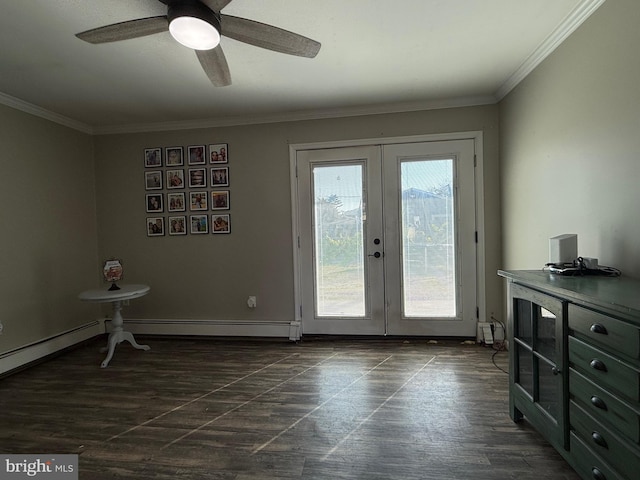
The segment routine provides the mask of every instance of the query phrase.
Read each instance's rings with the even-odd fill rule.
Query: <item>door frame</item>
[[[299,242],[301,228],[299,219],[297,169],[297,151],[306,150],[394,144],[427,142],[469,139],[474,141],[475,187],[475,216],[477,235],[476,250],[476,280],[477,322],[486,322],[486,304],[484,280],[485,276],[484,217],[484,207],[483,131],[468,131],[451,133],[362,139],[294,144],[289,144],[291,198],[294,281],[294,320],[291,325],[289,338],[296,341],[301,338],[302,315],[302,293],[301,264]]]

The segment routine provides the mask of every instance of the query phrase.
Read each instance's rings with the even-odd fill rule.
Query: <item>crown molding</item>
[[[496,97],[490,95],[472,96],[417,102],[396,103],[331,109],[288,112],[257,116],[234,116],[185,121],[103,126],[91,126],[47,110],[32,104],[0,92],[0,103],[19,110],[90,135],[103,135],[170,131],[276,123],[360,116],[467,107],[474,106],[489,105],[497,103]]]
[[[92,127],[83,123],[45,109],[19,99],[0,92],[0,104],[10,107],[15,109],[50,121],[79,131],[83,133],[90,134],[94,134]]]
[[[277,123],[349,117],[441,109],[488,105],[497,103],[496,97],[490,95],[453,98],[421,102],[399,103],[331,109],[288,112],[258,116],[234,116],[208,119],[146,124],[136,124],[93,127],[93,135],[101,135],[169,131],[224,127],[247,125]]]
[[[606,0],[582,0],[565,18],[558,26],[541,44],[500,87],[494,95],[499,102],[523,80],[565,40],[570,35],[603,4]]]

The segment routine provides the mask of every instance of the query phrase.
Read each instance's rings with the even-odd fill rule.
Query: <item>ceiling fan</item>
[[[225,56],[219,43],[221,35],[249,44],[282,53],[310,58],[316,57],[322,44],[311,39],[280,28],[244,18],[226,15],[219,12],[233,0],[158,0],[168,6],[167,15],[137,19],[104,26],[79,33],[75,35],[80,39],[93,44],[107,43],[146,36],[167,31],[179,42],[188,47],[194,49],[202,67],[214,86],[226,86],[231,84],[231,76]]]

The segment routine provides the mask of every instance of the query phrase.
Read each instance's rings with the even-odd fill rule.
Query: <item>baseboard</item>
[[[294,341],[300,339],[300,322],[292,321],[230,321],[208,320],[150,320],[124,319],[124,329],[134,334],[163,335],[175,335],[247,337],[271,337],[288,338]],[[59,334],[4,353],[0,355],[0,376],[19,369],[53,354],[104,333],[110,329],[110,320],[96,320]]]
[[[104,333],[104,325],[102,321],[96,320],[64,332],[18,348],[4,353],[0,355],[0,376],[12,371],[22,368],[34,362],[36,362],[48,356]]]
[[[300,322],[292,321],[251,321],[229,320],[198,320],[176,319],[124,319],[124,329],[134,334],[151,335],[176,335],[248,337],[273,337],[288,338],[292,340],[300,340]],[[110,327],[109,322],[107,322],[107,329]]]

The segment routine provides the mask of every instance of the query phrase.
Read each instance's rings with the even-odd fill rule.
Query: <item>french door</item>
[[[476,336],[476,274],[474,148],[473,140],[444,141],[302,150],[296,154],[299,267],[302,330],[304,334]]]

